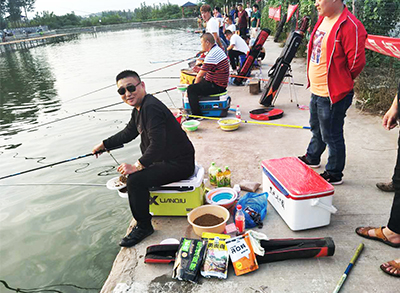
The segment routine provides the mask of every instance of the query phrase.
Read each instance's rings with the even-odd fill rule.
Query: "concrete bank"
[[[171,279],[172,265],[145,264],[143,260],[147,246],[158,243],[167,238],[196,237],[185,217],[154,217],[153,221],[156,232],[142,243],[132,248],[122,248],[116,258],[110,274],[103,287],[101,292],[297,292],[332,292],[352,257],[357,247],[362,241],[366,246],[340,292],[399,292],[400,285],[399,279],[385,275],[379,268],[381,263],[400,257],[400,251],[378,242],[367,240],[356,235],[354,231],[357,226],[366,225],[386,225],[389,216],[393,195],[378,191],[375,186],[376,181],[390,180],[396,157],[398,130],[386,131],[381,127],[381,118],[364,114],[352,106],[348,112],[345,125],[345,134],[347,149],[347,164],[344,173],[344,184],[336,187],[333,202],[338,212],[332,216],[330,226],[297,232],[291,231],[272,206],[268,204],[268,210],[263,229],[257,230],[266,234],[269,238],[332,237],[336,246],[335,255],[331,257],[299,260],[291,260],[260,265],[259,270],[239,277],[235,275],[230,265],[228,280],[206,279],[201,278],[199,284],[192,284]],[[262,178],[260,165],[262,160],[304,154],[311,135],[309,130],[250,124],[242,124],[238,130],[233,132],[222,132],[215,121],[203,120],[198,131],[188,134],[196,149],[196,160],[207,169],[211,161],[215,161],[219,166],[229,165],[232,171],[232,182],[237,183],[244,179],[260,182]],[[308,125],[309,111],[297,109],[295,102],[291,104],[288,85],[284,85],[274,105],[286,111],[284,115],[277,123],[304,126]],[[248,111],[260,107],[258,101],[260,95],[250,95],[248,87],[240,87],[230,86],[228,89],[234,105],[239,104],[244,119],[249,119]],[[263,77],[267,76],[268,64],[273,64],[283,49],[269,38],[265,45],[267,55],[263,67]],[[306,83],[304,59],[295,59],[292,63],[293,75],[296,82]],[[310,94],[306,87],[295,87],[300,105],[308,105]],[[328,154],[324,154],[321,167],[317,171],[322,172]]]

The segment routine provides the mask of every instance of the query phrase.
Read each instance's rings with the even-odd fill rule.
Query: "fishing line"
[[[59,185],[64,186],[64,185],[71,186],[87,186],[100,187],[104,187],[107,185],[105,184],[86,183],[18,183],[16,184],[0,184],[0,186],[43,186],[55,186]]]
[[[140,77],[144,76],[157,71],[170,67],[197,57],[197,54],[196,56],[181,60],[178,61],[168,65],[162,67],[157,69],[152,70],[148,72],[141,74]],[[113,86],[115,86],[115,84],[111,84],[102,88],[92,91],[71,99],[63,102],[63,103],[67,103],[74,100],[78,99],[100,91],[104,90]]]
[[[167,93],[167,94],[175,109],[176,108],[177,108],[173,101],[168,92]]]
[[[19,132],[25,131],[29,131],[43,126],[52,124],[58,122],[68,119],[76,117],[82,115],[87,114],[91,112],[95,112],[99,110],[103,109],[117,105],[119,105],[124,103],[125,102],[121,101],[119,102],[118,102],[100,107],[92,109],[79,113],[68,116],[48,122],[36,125],[32,127],[25,129],[20,130]],[[169,91],[174,90],[178,87],[174,87],[172,88],[171,88],[159,91],[151,94],[151,95],[155,95],[160,93]]]

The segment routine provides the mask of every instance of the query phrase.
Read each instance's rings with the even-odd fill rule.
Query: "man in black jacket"
[[[142,156],[133,164],[122,163],[117,169],[122,175],[129,175],[127,179],[127,186],[131,211],[137,223],[130,233],[120,241],[120,246],[130,247],[135,245],[154,232],[151,222],[151,216],[149,212],[149,188],[166,184],[189,178],[194,172],[194,147],[171,112],[163,103],[150,94],[146,94],[145,84],[140,79],[139,75],[135,71],[126,70],[117,75],[116,79],[119,93],[124,102],[133,107],[131,118],[126,127],[121,131],[98,144],[93,149],[93,153],[130,142],[141,134],[141,147]]]

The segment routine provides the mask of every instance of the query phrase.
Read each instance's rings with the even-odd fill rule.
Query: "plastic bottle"
[[[235,115],[237,119],[241,119],[241,114],[240,110],[239,105],[237,105],[236,110],[236,111]]]
[[[227,187],[231,187],[231,172],[228,166],[225,166],[224,176],[225,182],[224,186]]]
[[[224,172],[220,169],[222,168],[218,168],[218,170],[216,174],[216,179],[218,188],[219,187],[224,187],[225,180],[224,176]]]
[[[208,170],[209,176],[209,180],[211,185],[215,186],[217,185],[216,174],[218,170],[219,169],[215,166],[215,162],[212,162],[211,165]]]
[[[245,228],[245,218],[243,210],[241,205],[238,205],[235,217],[235,224],[239,234],[245,233],[244,232]]]

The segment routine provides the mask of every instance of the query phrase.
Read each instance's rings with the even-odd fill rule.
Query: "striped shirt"
[[[229,74],[229,62],[227,56],[221,48],[215,44],[208,53],[205,58],[201,69],[207,72],[205,78],[208,82],[213,82],[218,86],[226,88],[228,84]]]

